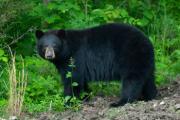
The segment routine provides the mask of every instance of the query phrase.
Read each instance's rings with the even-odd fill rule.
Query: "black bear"
[[[102,80],[106,81],[111,80],[122,80],[122,86],[121,97],[119,101],[111,104],[111,106],[118,106],[138,100],[143,97],[144,100],[150,100],[155,98],[157,92],[156,87],[154,81],[154,71],[155,67],[154,62],[154,54],[153,47],[150,41],[141,31],[134,27],[125,24],[113,23],[103,25],[86,29],[78,30],[52,30],[47,32],[43,32],[39,30],[36,31],[37,43],[37,50],[40,56],[50,61],[55,65],[62,77],[63,82],[64,86],[64,94],[72,96],[73,94],[78,97],[80,93],[84,91],[88,92],[88,82],[93,80],[95,81]],[[71,70],[69,63],[70,58],[73,58],[75,67],[72,72],[72,79],[71,81],[70,79],[66,77],[67,72]],[[72,87],[72,81],[78,82],[78,86]]]

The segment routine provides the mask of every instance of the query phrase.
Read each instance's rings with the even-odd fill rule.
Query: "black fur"
[[[51,61],[57,68],[62,76],[62,78],[64,85],[64,95],[72,95],[72,91],[71,80],[66,77],[67,71],[71,71],[71,68],[68,66],[70,57],[74,59],[75,68],[72,72],[73,77],[73,81],[77,81],[78,86],[73,88],[74,93],[77,97],[83,91],[88,91],[88,82],[93,80],[95,81],[102,80],[106,81],[111,80],[122,80],[122,92],[120,100],[117,102],[110,105],[115,106],[123,105],[128,102],[132,102],[139,99],[142,95],[145,100],[150,100],[155,97],[157,92],[156,87],[154,81],[154,53],[152,44],[149,40],[142,32],[135,28],[127,25],[113,23],[115,24],[108,24],[95,27],[87,29],[79,30],[59,30],[51,31],[43,33],[36,33],[38,39],[38,49],[39,53],[43,58],[43,48],[45,44],[47,44],[54,47],[56,58]],[[40,38],[39,35],[43,35]]]

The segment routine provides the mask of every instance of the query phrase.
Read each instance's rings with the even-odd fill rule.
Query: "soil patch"
[[[82,109],[76,112],[72,111],[67,111],[59,113],[44,113],[40,115],[37,119],[38,120],[180,120],[180,77],[177,77],[177,79],[173,81],[167,86],[161,87],[159,90],[158,99],[147,102],[141,101],[131,104],[126,104],[125,106],[116,108],[109,108],[109,104],[115,100],[119,100],[118,99],[117,97],[100,97],[98,96],[87,102],[82,105]]]

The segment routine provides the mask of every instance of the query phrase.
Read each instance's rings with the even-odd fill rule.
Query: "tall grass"
[[[24,63],[22,60],[22,70],[18,72],[17,72],[16,68],[15,55],[14,56],[11,52],[11,62],[8,69],[9,77],[9,97],[8,112],[8,116],[12,117],[13,116],[18,116],[16,117],[20,116],[22,109],[24,99],[25,91],[27,83],[27,74],[25,72],[24,67]]]

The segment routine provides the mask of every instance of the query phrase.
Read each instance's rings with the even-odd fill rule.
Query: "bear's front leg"
[[[72,78],[66,78],[66,76],[62,77],[65,79],[63,79],[64,91],[64,96],[68,96],[75,97],[73,96],[78,97],[80,96],[80,88],[78,87],[78,83],[76,82],[74,82],[73,83]],[[74,83],[76,83],[77,86],[74,86]]]
[[[69,79],[65,79],[63,80],[64,88],[64,96],[73,96],[74,95],[73,90],[73,88],[70,80]]]
[[[64,87],[64,95],[67,96],[72,96],[72,97],[74,96],[80,98],[80,93],[84,91],[84,87],[88,86],[83,84],[85,83],[83,82],[82,81],[78,76],[76,72],[72,72],[71,75],[72,73],[71,77],[69,77],[67,76],[67,72],[62,72],[65,74],[62,74],[62,79]]]

